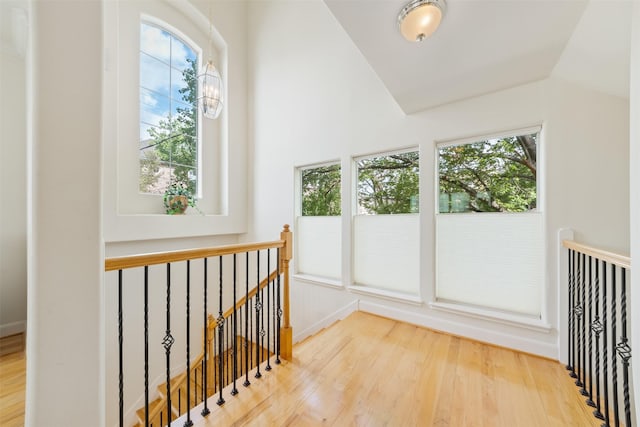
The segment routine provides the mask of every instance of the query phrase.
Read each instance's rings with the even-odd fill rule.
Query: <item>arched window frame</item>
[[[246,202],[246,131],[241,122],[229,119],[247,113],[244,102],[246,65],[244,61],[244,45],[240,44],[237,53],[230,56],[229,46],[216,27],[211,28],[207,12],[186,0],[169,0],[149,2],[106,2],[104,10],[103,136],[103,227],[105,242],[112,242],[234,234],[246,232],[247,223]],[[199,210],[189,209],[186,215],[165,215],[161,195],[139,194],[139,106],[138,67],[140,20],[150,16],[158,19],[175,29],[180,29],[177,34],[192,40],[205,51],[201,53],[203,60],[212,59],[223,77],[225,88],[225,108],[216,120],[200,120],[203,124],[201,159],[203,174],[201,190],[202,198],[197,201]],[[235,4],[224,4],[211,15],[220,19],[227,14],[232,21],[236,19],[241,8]],[[239,36],[234,27],[225,28],[230,38],[237,41]],[[234,130],[234,145],[229,144],[230,125]],[[230,90],[236,94],[236,98],[228,96]]]

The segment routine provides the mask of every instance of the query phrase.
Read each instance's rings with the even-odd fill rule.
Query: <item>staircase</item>
[[[209,414],[209,397],[219,394],[215,403],[221,405],[238,393],[237,386],[250,384],[249,373],[253,368],[252,378],[262,378],[262,372],[271,370],[271,363],[280,364],[280,358],[291,360],[292,332],[289,309],[289,262],[292,257],[292,233],[286,224],[278,240],[207,248],[143,254],[105,259],[106,280],[111,283],[117,308],[117,333],[113,337],[118,349],[118,372],[112,374],[118,381],[118,426],[123,427],[129,425],[166,426],[184,414],[185,425],[191,425],[191,416]],[[124,314],[140,310],[144,340],[144,363],[140,364],[130,357],[131,351],[125,344],[125,327],[129,327]],[[132,371],[140,372],[144,378],[144,407],[134,412],[124,410],[139,398],[125,389]],[[204,322],[201,353],[193,359],[190,329],[198,323],[200,318]],[[182,362],[175,361],[172,367],[185,366],[185,372],[168,379],[175,352],[186,353]],[[183,331],[171,330],[170,318],[185,316],[186,331],[182,340]],[[166,363],[163,372],[158,365],[149,363],[151,351],[164,353]],[[161,335],[150,328],[149,319],[156,321],[158,317],[166,319],[165,333]],[[165,382],[154,390],[149,385],[149,378],[157,376],[166,371]],[[232,298],[229,309],[222,312],[224,298]],[[176,297],[185,297],[186,306],[175,303]],[[207,303],[221,310],[212,315]],[[142,301],[135,296],[136,289],[142,290]],[[177,338],[181,349],[172,348]],[[202,307],[200,314],[191,315],[198,307]],[[130,282],[141,280],[137,288]],[[203,408],[193,409],[204,402]]]
[[[203,402],[203,372],[202,365],[204,351],[194,360],[191,370],[192,383],[190,393],[190,404],[187,406],[187,380],[186,371],[171,379],[170,383],[171,391],[171,422],[187,412],[187,408],[192,408]],[[237,336],[237,353],[238,366],[236,378],[242,382],[242,375],[244,375],[244,361],[248,358],[249,371],[256,367],[256,351],[260,354],[260,361],[265,361],[267,357],[274,356],[273,352],[268,353],[266,349],[248,340],[241,336]],[[233,347],[222,353],[221,359],[218,355],[210,360],[209,372],[213,372],[213,386],[208,386],[207,398],[214,396],[219,390],[220,382],[218,376],[220,362],[223,366],[223,376],[222,380],[223,388],[233,382],[232,362],[233,358]],[[163,426],[168,424],[167,385],[163,383],[157,387],[158,397],[149,403],[149,426]],[[145,423],[145,410],[144,406],[136,411],[138,421],[133,427],[143,427]]]

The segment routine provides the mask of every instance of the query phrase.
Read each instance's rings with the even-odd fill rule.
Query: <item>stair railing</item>
[[[217,405],[225,404],[224,393],[226,385],[233,384],[230,395],[240,393],[235,383],[244,376],[243,386],[250,386],[249,371],[255,369],[255,378],[262,378],[261,364],[267,372],[271,369],[271,357],[278,365],[281,359],[290,360],[292,356],[292,332],[289,313],[289,262],[292,257],[292,234],[287,224],[276,241],[110,258],[105,261],[105,272],[117,272],[118,378],[118,420],[121,427],[125,426],[125,383],[136,379],[124,376],[126,343],[124,337],[125,313],[136,308],[125,306],[124,289],[125,270],[143,269],[144,391],[144,407],[138,411],[139,424],[147,426],[168,425],[185,412],[184,427],[192,426],[191,410],[198,407],[202,416],[209,415],[208,398],[217,392]],[[160,396],[151,407],[149,389],[150,365],[150,292],[157,290],[163,294],[165,331],[161,341],[155,344],[164,350],[166,383]],[[172,379],[171,353],[177,331],[172,330],[172,292],[175,299],[176,286],[183,286],[186,318],[184,373]],[[196,261],[202,266],[202,314],[203,330],[200,354],[192,359],[191,327],[192,277]],[[150,269],[164,266],[166,283],[158,283],[150,278]],[[174,265],[185,262],[186,277],[177,283],[171,271]],[[217,316],[209,313],[209,307],[216,306]],[[233,301],[225,311],[225,303],[230,297]],[[225,269],[225,264],[232,264],[232,273]],[[211,303],[208,298],[212,291],[216,297]],[[153,311],[154,321],[158,321],[157,313]]]
[[[567,370],[584,397],[587,405],[594,408],[593,415],[603,421],[603,426],[633,426],[632,417],[629,375],[631,362],[630,329],[630,320],[628,316],[628,299],[631,262],[629,257],[624,256],[591,247],[565,239],[562,243],[567,250],[568,290],[568,321]]]

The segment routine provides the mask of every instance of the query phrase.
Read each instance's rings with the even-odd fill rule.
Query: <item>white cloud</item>
[[[165,62],[169,63],[170,59],[170,35],[156,27],[142,23],[141,27],[141,50],[148,54],[157,58]]]
[[[141,93],[141,97],[140,101],[143,103],[152,107],[155,107],[158,103],[158,101],[153,95],[146,91],[142,91]]]

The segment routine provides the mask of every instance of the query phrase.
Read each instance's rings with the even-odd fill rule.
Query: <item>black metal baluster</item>
[[[218,370],[219,356],[215,355],[212,355],[214,363],[213,364],[213,386],[214,394],[217,392],[218,388]],[[217,335],[215,330],[212,336],[213,341],[213,345],[212,347],[214,351],[214,354],[217,350]]]
[[[244,374],[244,363],[242,363],[242,358],[247,356],[243,354],[244,349],[246,348],[244,339],[242,339],[242,343],[240,345],[240,376],[241,378]],[[244,306],[240,305],[238,312],[240,317],[240,321],[237,323],[240,323],[240,333],[242,336],[242,326],[244,323]]]
[[[265,370],[268,371],[272,370],[270,363],[270,327],[269,323],[270,317],[270,293],[269,291],[271,283],[269,271],[270,271],[270,255],[271,249],[267,249],[267,284],[266,288],[267,292],[266,308],[267,306],[266,317],[267,328],[266,333],[267,348],[266,357],[266,365]]]
[[[193,425],[193,423],[190,417],[191,403],[190,387],[191,383],[190,354],[190,260],[186,260],[186,265],[187,272],[186,281],[186,379],[187,383],[186,388],[187,394],[186,399],[187,409],[186,407],[187,418],[184,424],[184,427],[189,427]]]
[[[194,383],[193,391],[194,401],[194,406],[198,405],[197,404],[198,395],[197,391],[198,381],[198,370],[197,366],[194,370],[194,378],[195,376]]]
[[[118,269],[118,335],[119,357],[119,423],[120,427],[124,427],[124,387],[123,364],[123,305],[122,303],[123,271]]]
[[[202,378],[203,390],[202,394],[203,398],[204,406],[201,412],[202,417],[210,414],[207,401],[208,395],[207,389],[208,387],[207,374],[208,372],[207,367],[208,363],[207,362],[211,356],[208,353],[208,347],[207,342],[209,333],[208,328],[207,302],[208,300],[207,290],[208,278],[208,258],[204,258],[203,298],[203,346],[204,350],[202,371],[204,376]]]
[[[224,380],[223,373],[224,339],[224,328],[223,305],[223,264],[222,255],[219,258],[219,316],[217,320],[219,339],[219,349],[218,353],[219,369],[218,375],[219,379],[219,397],[216,403],[219,405],[226,403],[223,397]]]
[[[251,369],[254,367],[253,360],[253,353],[251,345],[253,345],[253,316],[251,312],[249,315],[248,313],[249,321],[249,332],[250,336],[249,349],[249,362]],[[251,298],[251,304],[253,308],[253,298]]]
[[[179,388],[178,391],[178,414],[181,414],[181,388]]]
[[[616,348],[617,320],[617,306],[616,308],[617,300],[616,281],[617,269],[615,265],[612,265],[612,283],[611,306],[612,329],[611,346],[612,377],[612,386],[614,417],[614,424],[619,427],[618,389],[617,370]]]
[[[576,323],[576,314],[575,310],[576,306],[576,276],[577,272],[576,257],[576,251],[572,249],[571,252],[571,259],[570,304],[571,308],[570,315],[570,332],[571,330],[570,338],[571,360],[570,359],[571,367],[570,377],[577,378],[576,369],[576,337],[578,333]]]
[[[582,330],[583,332],[582,323],[582,313],[581,286],[583,282],[582,278],[583,270],[583,263],[581,266],[581,255],[583,254],[578,253],[577,260],[577,268],[576,285],[577,283],[576,295],[577,303],[575,309],[575,320],[577,328],[576,340],[577,350],[577,368],[576,372],[577,376],[575,383],[577,387],[582,387],[583,385],[581,380],[582,370],[581,359],[582,361]]]
[[[249,252],[246,252],[245,273],[246,290],[245,291],[245,338],[243,343],[245,354],[245,380],[243,384],[246,387],[250,385],[249,376],[249,329],[250,308],[249,287]]]
[[[588,397],[586,400],[587,405],[592,407],[596,406],[592,399],[593,393],[593,383],[592,379],[593,375],[593,346],[592,342],[593,334],[591,333],[592,317],[593,294],[592,289],[594,285],[593,281],[592,268],[593,261],[592,256],[588,256],[589,261],[588,266],[589,276],[588,307],[588,321],[587,325],[588,337],[588,343],[589,367],[588,374],[589,384]]]
[[[232,396],[238,394],[238,390],[236,386],[237,374],[237,318],[236,316],[237,312],[236,308],[237,298],[237,258],[236,254],[233,254],[233,308],[233,352],[233,387],[231,392]]]
[[[621,341],[617,346],[618,354],[622,361],[623,375],[623,391],[625,418],[625,426],[631,426],[631,413],[630,406],[629,383],[629,360],[631,357],[631,349],[628,343],[627,330],[627,306],[626,289],[627,285],[626,278],[626,268],[620,266],[621,276],[621,324],[622,332]]]
[[[148,385],[149,371],[149,345],[148,312],[148,266],[144,266],[144,344],[144,385],[145,413],[145,426],[149,426],[149,389]]]
[[[224,347],[226,349],[224,353],[225,365],[224,374],[225,372],[224,384],[225,388],[231,382],[229,379],[231,376],[230,368],[231,370],[231,364],[229,360],[231,357],[231,351],[232,349],[229,343],[231,340],[230,332],[231,334],[231,328],[226,328],[226,332],[225,335],[227,340]]]
[[[582,253],[582,292],[581,299],[582,303],[581,322],[581,329],[582,337],[581,341],[582,357],[582,365],[581,378],[582,388],[579,392],[584,396],[590,396],[586,389],[587,381],[587,364],[586,360],[587,352],[587,336],[588,332],[585,313],[587,301],[586,299],[587,295],[586,292],[587,282],[586,278],[587,274],[586,259],[586,254]]]
[[[596,259],[595,270],[595,279],[594,283],[595,287],[595,319],[591,327],[595,335],[596,345],[595,343],[596,351],[595,357],[596,361],[596,408],[593,412],[593,415],[597,418],[602,420],[604,418],[601,412],[601,402],[600,385],[603,381],[605,382],[609,380],[606,377],[602,378],[600,374],[600,335],[603,331],[603,325],[600,320],[600,314],[599,310],[601,302],[600,299],[600,291],[601,283],[599,271],[600,260]]]
[[[272,319],[271,319],[273,330],[273,343],[272,341],[274,355],[277,347],[277,343],[276,316],[276,294],[275,289],[276,279],[275,276],[271,284],[272,306]]]
[[[603,362],[603,378],[605,379],[603,383],[604,409],[604,422],[603,427],[609,427],[610,416],[609,407],[609,389],[608,385],[609,381],[608,370],[608,340],[607,307],[607,263],[603,261],[603,284],[602,288],[603,292]]]
[[[573,310],[574,306],[573,297],[573,283],[574,279],[573,272],[574,267],[572,258],[574,254],[574,250],[568,249],[568,295],[568,307],[567,342],[567,362],[566,369],[572,373],[574,368],[574,360],[571,358],[575,351],[573,347]]]
[[[167,262],[166,269],[166,326],[165,335],[162,343],[165,349],[166,367],[166,382],[167,404],[167,422],[170,424],[172,420],[171,399],[171,387],[170,382],[171,378],[170,361],[170,356],[171,348],[175,340],[174,339],[171,333],[170,320],[171,294],[171,264]]]
[[[262,306],[260,295],[260,250],[256,251],[257,267],[256,271],[257,275],[256,300],[255,308],[256,336],[256,363],[257,371],[255,375],[256,378],[261,378],[262,374],[260,372],[260,339],[261,335],[260,324],[260,317]]]
[[[277,250],[277,261],[276,265],[277,273],[277,294],[276,298],[277,304],[277,324],[276,328],[277,338],[276,357],[275,364],[281,364],[280,357],[280,338],[281,320],[282,314],[280,292],[280,247]]]

